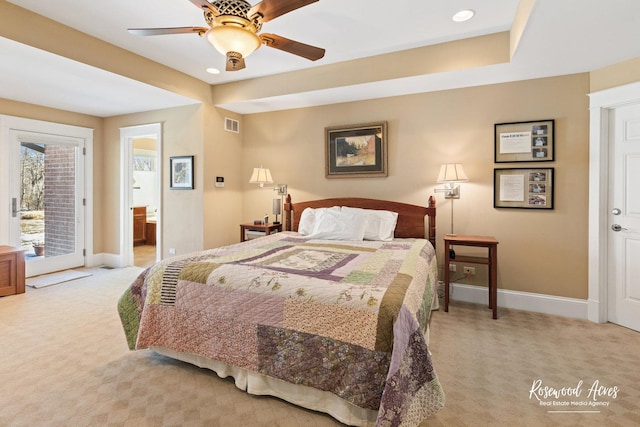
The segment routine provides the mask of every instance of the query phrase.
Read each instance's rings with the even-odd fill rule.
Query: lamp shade
[[[281,213],[281,200],[279,199],[273,199],[272,202],[272,213],[275,215],[280,215]]]
[[[465,182],[469,180],[469,179],[465,173],[461,164],[455,164],[452,163],[448,164],[442,164],[440,170],[437,180],[438,183],[442,183]]]
[[[206,33],[206,38],[219,52],[225,55],[229,52],[238,52],[245,58],[255,51],[261,44],[261,40],[256,34],[251,31],[238,26],[230,25],[219,25],[209,29]]]
[[[261,187],[265,184],[269,184],[273,183],[272,175],[269,169],[260,167],[261,168],[254,168],[252,175],[249,181],[249,183],[255,184],[259,184]]]

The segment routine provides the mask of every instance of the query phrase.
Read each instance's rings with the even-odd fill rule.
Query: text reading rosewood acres
[[[579,402],[557,401],[547,401],[550,399],[573,398],[580,398],[583,394],[583,380],[580,380],[575,387],[566,387],[560,388],[544,385],[539,378],[533,381],[529,394],[530,399],[536,398],[542,406],[569,406],[570,404],[574,406],[609,406],[609,401],[602,401],[603,398],[607,398],[616,399],[620,390],[618,386],[609,387],[600,384],[599,380],[595,380],[588,389],[586,400]]]

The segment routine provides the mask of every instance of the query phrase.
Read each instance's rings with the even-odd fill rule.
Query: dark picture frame
[[[496,168],[494,171],[494,208],[515,208],[538,209],[554,209],[554,168]]]
[[[494,124],[494,157],[495,163],[514,162],[542,162],[555,160],[555,119],[548,119],[546,120],[530,121],[522,122],[500,123]]]
[[[375,177],[388,177],[387,164],[387,121],[379,122],[330,127],[325,128],[326,178],[352,178]]]
[[[170,157],[170,189],[177,190],[194,190],[194,156],[176,156],[174,157]]]

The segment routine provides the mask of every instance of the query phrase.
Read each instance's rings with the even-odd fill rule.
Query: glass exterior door
[[[27,277],[84,265],[83,195],[82,141],[73,139],[48,136],[29,135],[23,133],[17,137],[19,153],[19,160],[16,164],[18,170],[14,172],[14,196],[11,201],[13,244],[25,250]]]

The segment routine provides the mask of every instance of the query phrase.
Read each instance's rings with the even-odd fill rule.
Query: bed
[[[435,256],[435,203],[432,197],[427,207],[363,198],[340,198],[294,203],[288,195],[285,205],[285,231],[233,245],[163,260],[143,272],[119,299],[118,308],[128,344],[132,350],[148,348],[161,354],[215,371],[221,377],[233,377],[237,387],[252,394],[275,396],[305,408],[323,412],[348,425],[367,426],[418,425],[444,406],[444,394],[433,367],[428,345],[428,329],[431,311],[436,307],[437,262]],[[396,219],[389,237],[389,216]],[[341,233],[355,233],[356,237],[344,239]],[[335,236],[336,217],[342,230]],[[327,223],[334,227],[327,234]]]

